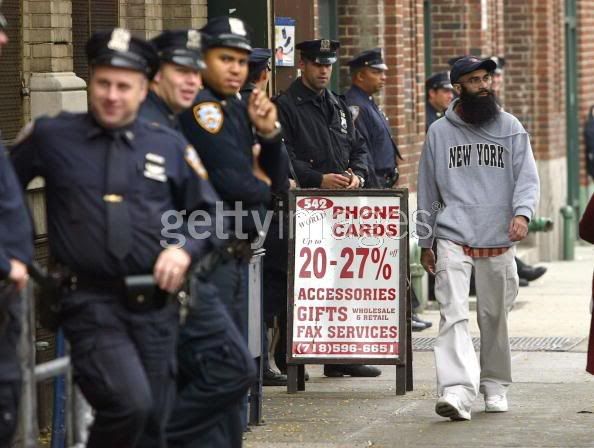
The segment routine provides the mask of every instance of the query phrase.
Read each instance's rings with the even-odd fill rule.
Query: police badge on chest
[[[152,153],[148,153],[145,155],[144,168],[144,177],[161,182],[166,182],[167,180],[165,161],[165,157]]]
[[[340,110],[341,131],[341,132],[347,135],[348,131],[348,127],[346,115],[344,111]]]

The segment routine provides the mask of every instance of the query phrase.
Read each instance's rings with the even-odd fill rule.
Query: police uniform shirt
[[[396,158],[400,156],[398,149],[393,139],[387,116],[379,108],[374,101],[372,96],[369,95],[357,86],[353,85],[345,94],[345,98],[353,116],[356,128],[362,135],[365,140],[373,161],[373,167],[378,172],[388,172],[393,173],[397,163]]]
[[[9,157],[4,147],[0,142],[0,280],[7,278],[11,270],[10,259],[16,259],[28,265],[33,259],[33,235],[29,217],[23,198],[22,189],[15,175]]]
[[[271,141],[262,140],[254,134],[248,114],[246,103],[238,96],[222,97],[207,87],[200,92],[194,105],[179,116],[183,133],[194,146],[202,159],[209,174],[209,179],[223,200],[232,203],[239,201],[248,208],[268,207],[271,197],[271,187],[253,175],[253,159],[252,146],[256,143],[260,143],[261,149],[259,164],[271,180],[273,185],[278,184],[287,178],[288,168],[287,157],[281,149],[281,136]]]
[[[180,131],[180,125],[177,116],[171,110],[165,101],[150,89],[148,94],[139,111],[139,116],[147,121],[157,123],[163,126],[171,128]]]
[[[279,118],[282,124],[285,143],[293,164],[300,186],[307,188],[320,188],[323,174],[334,173],[340,174],[349,168],[357,175],[367,179],[368,170],[367,163],[367,150],[364,139],[354,126],[351,113],[344,100],[326,89],[321,96],[305,86],[300,77],[291,84],[287,91],[279,96],[276,101],[279,107]]]
[[[36,120],[28,135],[11,151],[15,169],[23,185],[27,185],[35,176],[42,176],[45,180],[49,243],[52,256],[75,272],[99,278],[113,278],[127,275],[152,273],[156,258],[163,249],[161,241],[176,242],[175,235],[184,234],[187,240],[183,248],[196,260],[208,247],[211,241],[190,238],[185,227],[170,232],[174,235],[162,235],[162,215],[169,210],[186,210],[188,215],[198,209],[214,211],[217,195],[205,180],[205,171],[195,151],[178,132],[138,119],[122,130],[120,147],[127,151],[128,192],[123,199],[128,205],[132,237],[130,253],[120,262],[107,249],[107,205],[105,193],[107,155],[113,140],[106,130],[97,124],[91,114],[78,114],[62,113],[54,118],[41,118]],[[201,227],[199,231],[214,230]]]
[[[445,115],[443,113],[438,111],[427,101],[426,104],[426,131],[427,131],[433,122],[434,122]]]

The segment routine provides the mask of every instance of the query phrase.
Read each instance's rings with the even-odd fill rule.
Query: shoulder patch
[[[28,123],[20,130],[15,139],[14,144],[15,145],[19,144],[25,140],[33,133],[35,124],[34,120]]]
[[[195,171],[198,176],[205,180],[208,179],[208,174],[201,160],[193,146],[187,145],[184,151],[184,156],[186,161],[191,168]]]
[[[206,102],[196,105],[193,109],[194,117],[196,121],[203,129],[212,134],[217,134],[222,127],[224,120],[223,112],[220,105],[215,102]]]
[[[358,118],[360,110],[359,106],[353,105],[349,106],[349,108],[352,115],[354,122]]]

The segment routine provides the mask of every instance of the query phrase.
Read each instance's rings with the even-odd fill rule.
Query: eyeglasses
[[[459,81],[458,83],[463,84],[469,84],[473,86],[479,86],[483,83],[488,84],[492,83],[493,79],[493,78],[492,74],[486,74],[486,75],[482,77],[483,78],[477,76],[469,78],[468,80],[463,82]]]

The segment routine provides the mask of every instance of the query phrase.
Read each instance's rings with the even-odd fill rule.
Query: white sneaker
[[[508,412],[508,404],[507,399],[505,395],[491,395],[489,396],[485,396],[485,412],[491,413],[502,412]]]
[[[462,405],[459,399],[456,395],[450,394],[446,394],[437,400],[435,408],[435,412],[439,415],[443,417],[449,418],[455,421],[463,421],[471,419],[471,415],[470,411],[464,410]]]

